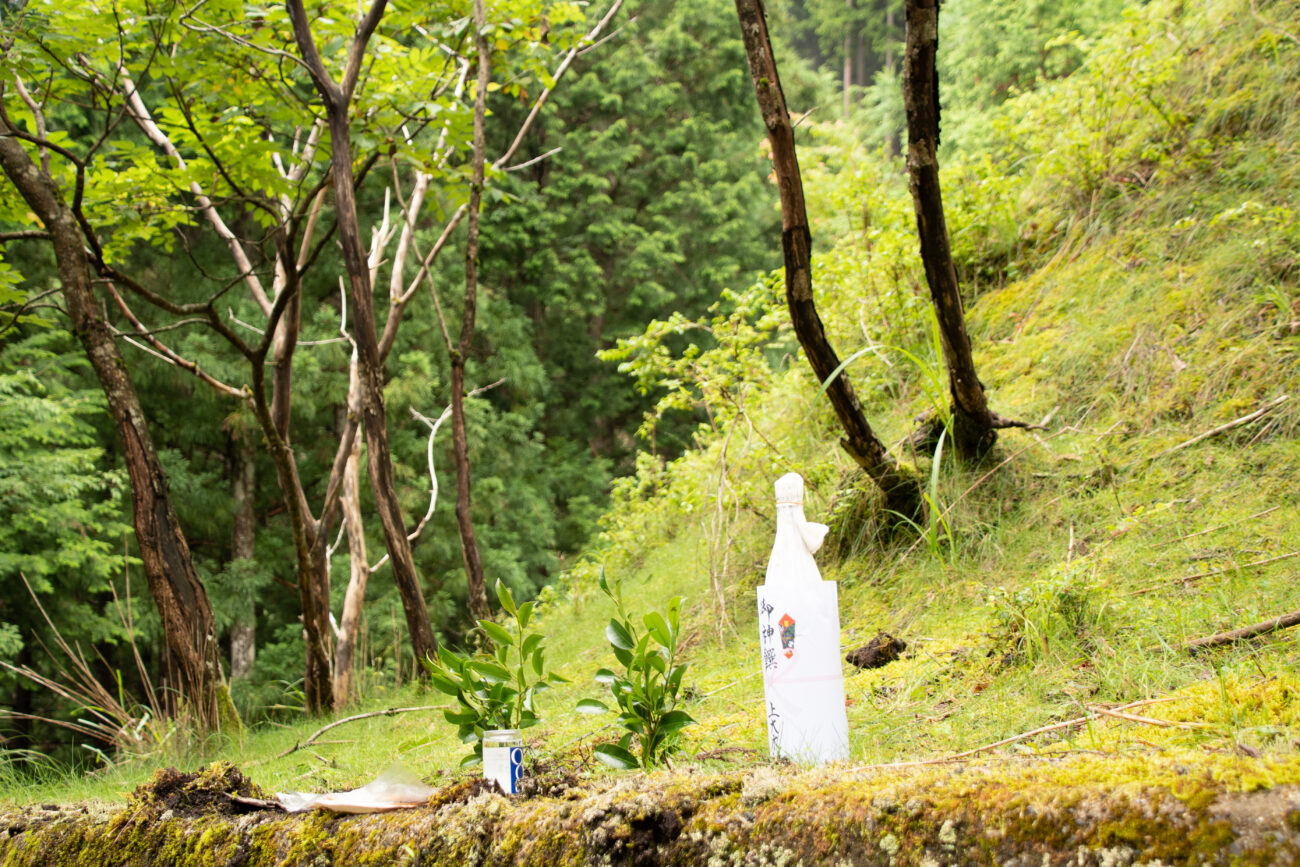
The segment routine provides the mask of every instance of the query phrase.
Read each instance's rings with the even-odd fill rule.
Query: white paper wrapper
[[[295,792],[287,793],[276,793],[276,800],[289,812],[314,809],[353,814],[384,812],[423,805],[435,793],[435,789],[422,783],[416,775],[395,761],[391,766],[372,782],[360,788],[344,792],[319,794]]]
[[[819,547],[827,528],[804,520],[802,506],[802,478],[791,473],[777,481],[777,531],[764,585],[757,589],[761,656],[763,668],[770,755],[812,764],[843,760],[849,757],[848,729],[839,644],[840,629],[836,583],[822,580],[812,554]]]

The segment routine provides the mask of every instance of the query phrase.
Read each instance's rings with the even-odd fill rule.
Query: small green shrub
[[[1016,590],[992,588],[986,598],[1001,628],[1002,635],[1014,644],[1016,654],[1030,663],[1054,657],[1066,658],[1071,647],[1088,646],[1089,636],[1102,623],[1105,605],[1099,605],[1098,595],[1090,580],[1091,574],[1086,557],[1052,570],[1050,574]]]
[[[462,761],[462,766],[474,764],[482,760],[482,733],[494,729],[524,729],[537,724],[539,719],[534,700],[538,693],[568,680],[547,669],[543,634],[526,631],[536,604],[530,601],[517,606],[510,590],[499,579],[494,587],[502,608],[513,617],[515,628],[511,631],[489,620],[478,620],[478,627],[494,646],[494,650],[463,654],[440,646],[437,659],[422,661],[430,673],[433,686],[456,699],[460,707],[444,711],[445,720],[458,727],[458,735],[462,742],[473,745],[473,752]]]
[[[677,708],[683,677],[688,666],[677,662],[681,597],[672,597],[665,612],[652,611],[640,618],[645,631],[639,634],[622,601],[620,583],[616,581],[611,589],[602,568],[598,581],[600,589],[614,602],[617,614],[609,621],[605,634],[615,656],[624,669],[623,674],[604,667],[595,674],[597,682],[607,685],[620,713],[616,723],[627,731],[617,743],[598,746],[594,752],[600,760],[617,769],[640,767],[650,769],[678,749],[682,730],[695,722],[689,714]],[[578,702],[578,710],[589,713],[603,713],[611,710],[602,701],[588,699]]]

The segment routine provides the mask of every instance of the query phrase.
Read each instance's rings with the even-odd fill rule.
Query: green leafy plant
[[[504,611],[513,617],[515,628],[510,630],[490,620],[478,620],[478,627],[492,643],[494,649],[466,655],[440,646],[437,659],[423,660],[435,688],[455,698],[459,707],[444,711],[445,720],[458,727],[458,735],[462,742],[473,745],[473,752],[462,761],[462,767],[482,761],[482,733],[494,729],[524,729],[537,724],[540,720],[535,704],[537,694],[568,679],[547,669],[543,634],[527,631],[535,606],[534,601],[517,605],[509,588],[498,579],[495,586],[496,595]]]
[[[940,433],[931,465],[928,486],[922,494],[926,507],[927,522],[925,526],[900,513],[891,511],[894,516],[908,524],[925,541],[929,554],[933,557],[941,560],[944,545],[946,542],[950,564],[955,565],[955,540],[940,498],[939,486],[944,444],[947,432],[946,426]]]
[[[1052,658],[1068,661],[1075,655],[1089,655],[1090,637],[1110,615],[1107,603],[1099,598],[1093,582],[1093,566],[1087,558],[1079,558],[1068,564],[1061,564],[1027,586],[1016,589],[993,587],[987,593],[987,602],[1000,627],[999,640],[1011,643],[1013,654],[1026,662],[1033,663]]]
[[[617,743],[598,746],[594,752],[602,762],[617,769],[652,768],[678,749],[682,730],[696,721],[686,712],[677,708],[683,677],[689,665],[678,662],[679,619],[682,597],[673,597],[664,612],[652,611],[640,617],[644,632],[638,631],[622,600],[620,583],[616,580],[611,588],[602,569],[598,579],[599,588],[613,601],[617,612],[606,627],[605,635],[617,660],[623,668],[622,674],[604,667],[596,672],[597,682],[607,685],[619,712],[617,724],[627,731]],[[600,700],[586,699],[578,703],[577,710],[588,713],[603,713],[612,710]]]

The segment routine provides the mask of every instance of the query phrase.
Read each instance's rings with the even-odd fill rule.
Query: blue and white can
[[[514,729],[484,731],[482,742],[482,761],[484,778],[495,781],[505,794],[516,794],[522,772],[523,754],[523,743],[520,730]]]

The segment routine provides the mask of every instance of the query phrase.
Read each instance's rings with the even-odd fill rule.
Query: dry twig
[[[1103,715],[1131,722],[1161,727],[1194,728],[1210,728],[1210,724],[1202,723],[1175,722],[1126,713],[1122,711],[1098,706],[1089,706],[1088,710]]]
[[[423,711],[445,710],[450,706],[444,705],[394,708],[354,715],[332,722],[319,729],[304,741],[295,743],[292,747],[277,755],[276,759],[282,758],[311,745],[322,735],[328,731],[344,724],[364,719],[385,716],[390,716],[403,713]]]
[[[852,771],[900,769],[904,768],[926,766],[956,762],[1007,745],[1034,737],[1038,735],[1082,725],[1094,719],[1101,709],[1093,706],[1086,715],[1045,726],[988,744],[949,756],[926,760],[859,766],[848,769]],[[1134,708],[1174,700],[1173,696],[1165,696],[1131,702],[1114,709],[1108,709],[1111,715]]]
[[[1146,459],[1148,462],[1180,450],[1208,438],[1256,420],[1289,400],[1289,395],[1284,394],[1253,412],[1234,420],[1218,426],[1170,448],[1160,451]]]
[[[1166,585],[1167,581],[1179,581],[1186,583],[1235,571],[1266,565],[1300,556],[1300,550],[1243,564],[1223,567],[1187,576],[1170,579],[1164,579],[1158,583],[1137,589],[1121,595],[1126,596],[1144,595]]]
[[[1191,654],[1207,648],[1233,643],[1291,627],[1300,624],[1300,611],[1294,611],[1275,618],[1236,629],[1188,641],[1183,648]]]

